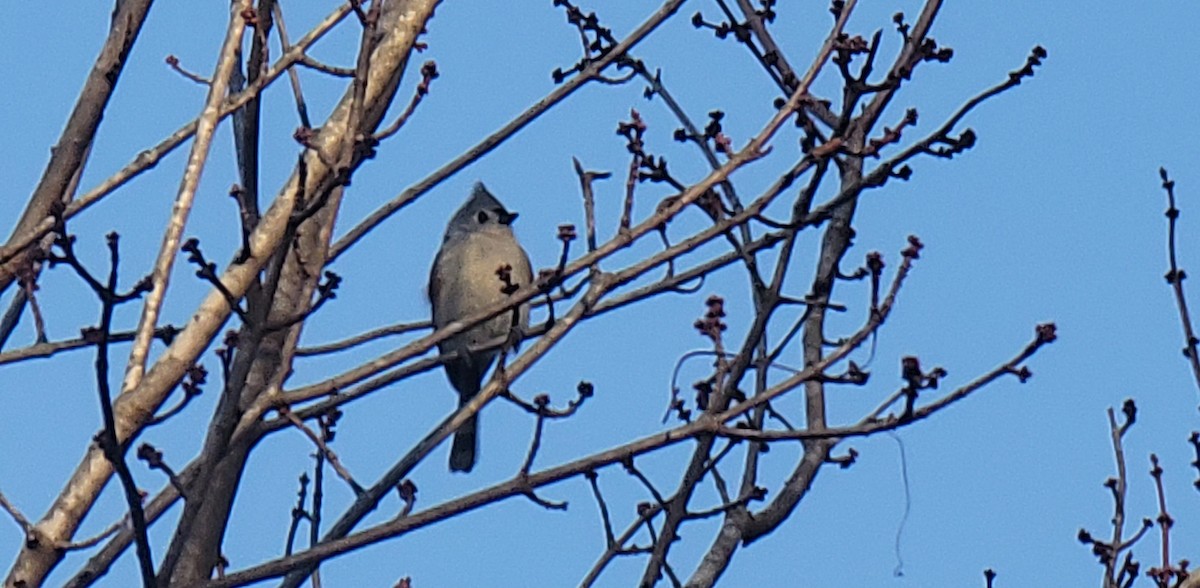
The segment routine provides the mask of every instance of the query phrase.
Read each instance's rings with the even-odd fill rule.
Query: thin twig
[[[122,530],[130,530],[132,533],[132,528],[129,524],[129,517],[127,513],[126,515],[96,535],[80,541],[73,542],[59,546],[66,551],[73,551],[89,549]]]
[[[180,64],[179,60],[175,55],[171,54],[165,58],[165,63],[173,70],[185,78],[200,85],[207,86],[211,86],[212,82],[207,78],[186,69]]]
[[[121,297],[116,293],[119,258],[117,233],[109,233],[107,240],[110,256],[110,266],[106,284],[100,285],[79,263],[71,247],[72,237],[64,235],[56,242],[73,268],[96,292],[102,303],[96,354],[95,369],[103,421],[100,444],[104,454],[121,481],[134,534],[137,554],[143,583],[146,588],[155,588],[154,562],[148,537],[147,524],[140,493],[125,457],[127,449],[121,442],[118,434],[109,379],[108,338],[110,334],[115,307]]]
[[[28,301],[28,294],[26,288],[20,288],[14,296],[8,308],[0,321],[0,349],[2,349],[7,341],[18,325],[21,317]]]
[[[418,84],[410,101],[402,113],[391,125],[376,133],[374,137],[376,141],[382,141],[394,135],[404,126],[429,91],[432,81],[439,76],[435,61],[429,60],[421,67],[422,79]]]
[[[7,512],[22,531],[27,535],[32,530],[32,524],[28,518],[5,496],[3,492],[0,492],[0,508]]]
[[[1185,355],[1188,359],[1195,379],[1198,393],[1200,393],[1200,340],[1196,336],[1191,318],[1183,285],[1186,273],[1178,266],[1176,240],[1178,219],[1180,214],[1176,204],[1174,190],[1175,182],[1171,180],[1165,168],[1160,168],[1159,172],[1163,188],[1168,198],[1168,208],[1165,214],[1168,219],[1168,236],[1167,243],[1169,263],[1169,269],[1166,275],[1166,279],[1173,289],[1185,337]]]
[[[399,323],[379,328],[342,340],[326,344],[297,348],[295,355],[299,357],[322,355],[346,350],[378,339],[429,328],[433,325],[430,321],[413,322]]]
[[[610,178],[612,174],[608,172],[585,171],[577,158],[573,158],[574,169],[580,180],[585,216],[586,241],[589,252],[596,250],[596,233],[595,210],[593,184],[594,180]]]
[[[613,530],[611,520],[606,501],[604,499],[598,483],[598,474],[594,471],[590,471],[583,474],[588,481],[598,505],[605,535],[605,542],[606,548],[612,548],[616,543],[616,539]]]
[[[285,555],[291,555],[294,550],[295,540],[301,521],[307,521],[311,524],[311,517],[305,509],[309,479],[306,473],[302,473],[299,478],[299,483],[300,487],[297,493],[297,500],[295,505],[292,509],[290,522],[285,545]]]
[[[303,95],[297,70],[293,67],[288,67],[287,71],[302,129],[308,129],[313,128],[307,112],[306,102]],[[286,54],[290,52],[291,48],[281,7],[279,2],[274,2],[272,6],[274,19],[282,50]]]
[[[296,63],[313,70],[328,74],[337,77],[349,78],[355,76],[355,70],[352,68],[338,67],[325,64],[306,54]]]
[[[97,339],[89,333],[89,335],[67,340],[40,343],[0,353],[0,365],[10,364],[37,358],[48,358],[61,352],[75,350],[90,347],[97,344]],[[177,332],[177,328],[170,326],[159,327],[155,337],[168,343]],[[133,341],[134,331],[112,333],[109,339],[109,343],[115,343]]]
[[[640,529],[661,512],[661,506],[647,503],[644,508],[639,508],[638,516],[626,529],[622,534],[609,544],[605,552],[601,555],[580,584],[581,588],[590,588],[596,582],[608,563],[617,556],[647,553],[649,549],[634,547],[628,548],[624,547]]]
[[[320,436],[313,431],[289,409],[282,406],[279,410],[282,417],[286,418],[293,425],[307,436],[325,457],[338,475],[347,483],[356,494],[361,494],[363,490],[362,486],[357,483],[349,472],[342,464],[337,455]]]

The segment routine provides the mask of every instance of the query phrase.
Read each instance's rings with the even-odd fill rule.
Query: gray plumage
[[[518,215],[507,210],[481,183],[476,183],[470,197],[456,212],[449,223],[431,271],[429,289],[434,327],[438,329],[493,305],[509,297],[502,290],[504,283],[497,274],[498,267],[511,266],[511,282],[521,288],[532,283],[532,268],[527,255],[517,242],[510,225]],[[460,395],[460,406],[468,402],[479,392],[483,378],[499,351],[471,351],[472,347],[481,346],[495,339],[508,336],[512,330],[512,313],[503,313],[487,321],[441,342],[438,348],[444,353],[457,352],[458,356],[444,365],[448,378]],[[456,431],[450,454],[450,470],[469,472],[476,462],[477,416],[467,421]],[[518,327],[521,332],[528,326],[529,308],[527,303],[519,309]]]

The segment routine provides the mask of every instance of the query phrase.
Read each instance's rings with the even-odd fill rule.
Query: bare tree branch
[[[36,238],[20,245],[18,237],[32,231],[34,227],[50,219],[52,208],[63,201],[73,178],[77,178],[85,163],[102,117],[154,0],[122,0],[116,2],[107,39],[99,52],[65,128],[51,154],[51,159],[5,247],[20,251],[29,246]],[[5,291],[11,284],[15,276],[13,268],[7,262],[10,256],[4,256],[5,265],[0,268],[0,292]]]

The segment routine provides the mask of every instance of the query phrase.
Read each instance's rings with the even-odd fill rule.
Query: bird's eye
[[[481,224],[485,223],[488,219],[488,214],[484,211],[479,211],[477,214],[477,222]]]

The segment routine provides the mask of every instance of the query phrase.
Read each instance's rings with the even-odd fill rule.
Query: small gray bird
[[[511,267],[510,282],[523,288],[532,282],[532,270],[528,256],[518,243],[510,226],[518,215],[507,210],[481,183],[476,183],[470,197],[456,212],[447,226],[442,245],[434,260],[429,283],[433,325],[438,329],[506,299],[505,284],[497,272],[501,267]],[[502,314],[441,342],[438,346],[442,353],[456,352],[457,356],[444,364],[448,378],[460,395],[460,406],[470,401],[480,390],[483,378],[499,351],[470,350],[514,331],[512,313]],[[449,461],[451,471],[469,472],[476,462],[477,415],[464,423],[455,433]],[[518,311],[518,334],[529,325],[529,307],[526,303]]]

